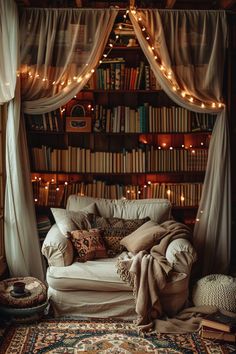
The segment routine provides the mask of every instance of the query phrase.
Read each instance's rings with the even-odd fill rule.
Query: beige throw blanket
[[[150,252],[145,251],[141,251],[135,256],[131,257],[129,253],[123,253],[119,258],[117,263],[118,273],[123,281],[128,282],[133,288],[135,300],[137,316],[137,323],[140,329],[144,331],[152,329],[154,325],[154,320],[163,316],[161,305],[159,299],[159,293],[166,285],[168,276],[172,269],[165,256],[167,247],[173,239],[181,238],[190,239],[191,235],[190,229],[185,225],[170,219],[160,225],[167,230],[165,233],[160,235],[160,237],[156,245],[151,248]]]

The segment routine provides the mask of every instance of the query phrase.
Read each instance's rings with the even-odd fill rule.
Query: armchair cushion
[[[91,221],[92,227],[98,228],[103,231],[102,235],[107,249],[111,256],[117,254],[121,253],[125,248],[119,243],[125,236],[131,233],[138,228],[143,224],[149,220],[149,217],[141,219],[123,219],[115,217],[114,219],[113,217],[107,218],[94,215]]]
[[[100,230],[96,229],[92,229],[88,230],[78,230],[72,231],[67,233],[67,235],[71,241],[77,254],[76,259],[79,262],[87,262],[85,261],[101,258],[106,258],[107,254],[106,250],[101,234]]]
[[[166,229],[162,227],[156,223],[150,220],[145,223],[133,232],[125,237],[120,241],[120,244],[124,246],[127,250],[135,254],[143,250],[150,250],[156,243],[160,236],[166,233]]]
[[[56,223],[61,233],[66,236],[67,232],[68,232],[79,229],[87,229],[91,228],[90,221],[89,223],[88,215],[89,213],[96,214],[98,213],[97,208],[95,203],[91,203],[91,204],[78,211],[71,211],[59,208],[51,208],[52,213],[54,217]]]

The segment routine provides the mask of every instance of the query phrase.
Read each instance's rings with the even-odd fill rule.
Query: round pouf
[[[199,280],[198,280],[193,289],[192,298],[193,302],[195,306],[199,306],[206,305],[215,306],[221,309],[229,311],[236,312],[236,279],[231,276],[224,275],[220,274],[212,274],[206,276]]]
[[[11,278],[0,281],[0,313],[3,315],[13,317],[16,319],[21,319],[30,320],[37,319],[42,316],[47,305],[47,288],[44,283],[37,279],[33,277],[19,277],[15,278]],[[21,295],[15,296],[13,289],[13,284],[16,282],[25,282],[25,293]]]

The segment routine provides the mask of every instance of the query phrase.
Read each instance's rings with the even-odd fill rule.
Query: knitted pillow
[[[113,256],[120,253],[124,250],[124,246],[120,245],[120,241],[126,236],[134,231],[151,218],[147,217],[142,219],[131,219],[111,218],[107,218],[94,215],[91,217],[91,214],[89,217],[92,227],[98,228],[104,231],[102,235],[108,252],[108,255]]]
[[[100,230],[96,229],[92,229],[88,230],[78,230],[67,232],[67,236],[71,241],[73,245],[76,252],[76,258],[78,262],[84,262],[90,260],[101,258],[107,258],[107,254],[106,250],[101,234]]]

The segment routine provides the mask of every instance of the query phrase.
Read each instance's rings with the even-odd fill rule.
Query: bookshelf
[[[31,162],[33,192],[36,205],[41,208],[56,207],[64,207],[68,196],[75,193],[96,197],[137,199],[142,198],[167,198],[172,202],[174,218],[193,225],[201,194],[207,159],[209,143],[215,120],[215,115],[193,113],[175,105],[160,88],[139,46],[129,47],[119,43],[110,53],[108,58],[100,64],[82,92],[78,93],[68,104],[55,112],[36,117],[26,116],[26,123]],[[79,106],[84,107],[84,125],[74,118],[75,129],[67,129],[67,120],[71,118],[72,109]],[[84,128],[90,116],[91,126]]]

